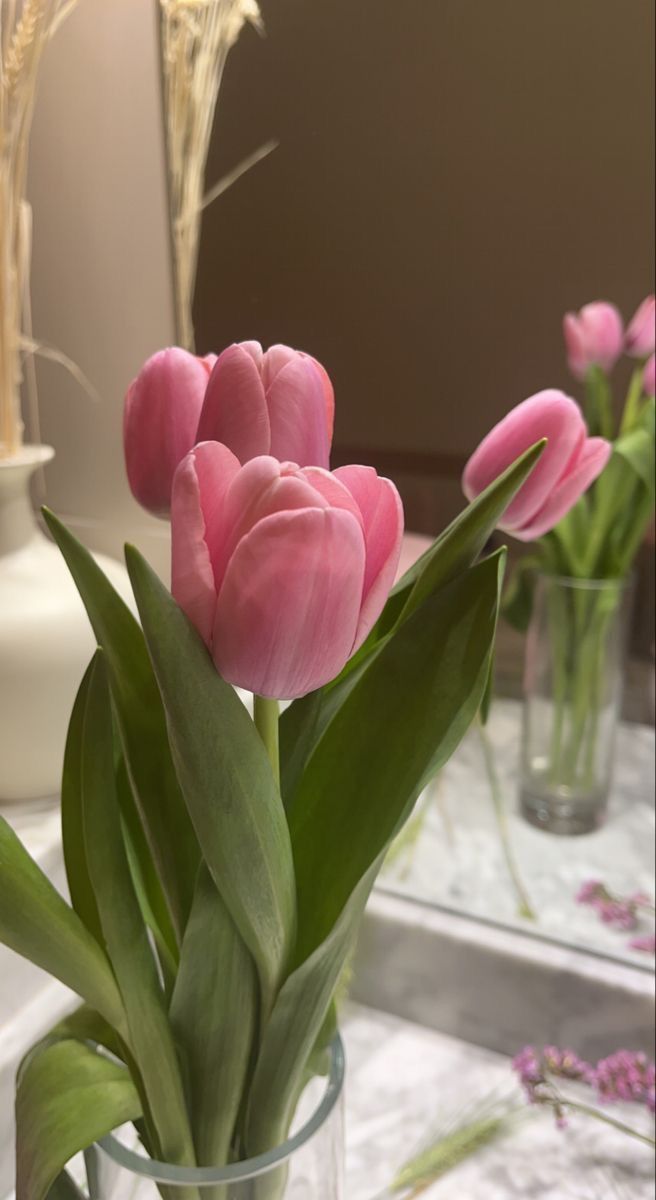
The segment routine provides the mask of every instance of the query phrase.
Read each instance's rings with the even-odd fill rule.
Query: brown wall
[[[205,220],[196,314],[201,350],[248,337],[289,343],[313,351],[330,369],[338,390],[337,450],[409,452],[413,482],[397,457],[391,464],[410,501],[414,525],[434,530],[460,504],[454,474],[468,449],[507,408],[545,385],[570,386],[561,348],[560,321],[563,311],[597,297],[613,298],[627,315],[651,286],[653,259],[653,0],[261,0],[269,36],[246,32],[229,62],[208,175],[210,182],[271,135],[281,146],[210,209]],[[444,456],[417,462],[416,453]]]

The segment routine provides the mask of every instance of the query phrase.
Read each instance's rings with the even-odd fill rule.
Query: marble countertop
[[[582,882],[593,877],[604,880],[612,890],[624,895],[640,890],[654,896],[654,729],[645,725],[623,724],[619,732],[616,771],[607,823],[597,832],[579,837],[559,837],[531,827],[517,812],[517,779],[521,707],[516,701],[496,700],[488,727],[508,814],[511,837],[521,874],[538,916],[537,926],[517,916],[517,903],[502,856],[478,734],[472,728],[458,750],[422,798],[414,827],[415,841],[404,834],[405,841],[380,878],[384,888],[462,913],[537,933],[561,942],[653,969],[653,959],[627,948],[631,937],[601,924],[594,911],[577,905],[574,898]],[[638,932],[652,932],[653,921],[646,920]]]
[[[428,1141],[436,1138],[449,1124],[491,1094],[524,1107],[508,1058],[368,1007],[350,1004],[344,1014],[343,1033],[347,1056],[346,1117],[346,1200],[387,1200],[389,1184],[400,1167]],[[429,1200],[652,1200],[654,1191],[653,1157],[648,1148],[590,1119],[576,1116],[566,1131],[558,1132],[549,1111],[526,1109],[526,1117],[511,1128],[509,1132],[456,1167],[421,1194]],[[647,1128],[644,1113],[623,1111],[622,1116],[637,1127]]]
[[[348,1063],[346,1103],[347,1153],[347,1200],[380,1200],[398,1168],[429,1139],[434,1138],[453,1116],[493,1093],[521,1101],[508,1058],[369,1008],[351,1006],[345,1018],[344,1033]],[[422,1193],[422,1200],[439,1200],[654,1200],[654,1159],[649,1149],[589,1118],[577,1116],[566,1131],[558,1132],[549,1111],[528,1109],[528,1115],[500,1140],[481,1150]],[[624,1110],[622,1116],[637,1126],[645,1122],[645,1113]]]

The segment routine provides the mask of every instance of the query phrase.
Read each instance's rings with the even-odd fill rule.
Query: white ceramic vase
[[[76,692],[95,645],[87,615],[61,553],[39,528],[30,499],[30,479],[35,470],[53,458],[53,448],[42,445],[27,445],[9,459],[0,459],[0,802],[27,802],[58,795],[67,727]],[[131,591],[124,566],[99,554],[95,559],[120,593],[128,600]]]

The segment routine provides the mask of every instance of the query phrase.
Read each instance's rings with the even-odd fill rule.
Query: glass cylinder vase
[[[540,574],[536,582],[533,611],[526,644],[521,769],[521,808],[528,822],[556,834],[573,835],[586,833],[598,828],[605,818],[612,775],[616,736],[622,696],[626,640],[632,596],[632,585],[624,580],[584,580]]]
[[[345,1064],[342,1041],[336,1037],[331,1047],[328,1077],[315,1077],[307,1086],[300,1101],[290,1137],[282,1146],[252,1159],[218,1168],[183,1168],[153,1161],[145,1155],[131,1126],[102,1139],[85,1153],[86,1182],[84,1194],[91,1200],[170,1200],[344,1200],[344,1146],[343,1091]]]

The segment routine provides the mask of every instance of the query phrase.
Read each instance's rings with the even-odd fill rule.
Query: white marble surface
[[[520,1099],[508,1058],[368,1008],[351,1007],[343,1026],[348,1058],[347,1116],[347,1200],[378,1200],[401,1165],[456,1114],[492,1092]],[[422,1193],[426,1200],[549,1200],[654,1200],[653,1157],[648,1148],[587,1118],[577,1117],[566,1132],[558,1132],[548,1111],[529,1110],[528,1117],[501,1140],[480,1151]],[[645,1124],[644,1112],[624,1109],[622,1114],[636,1125]]]
[[[396,1172],[413,1153],[440,1131],[457,1115],[492,1093],[523,1105],[508,1058],[364,1006],[349,1005],[342,1026],[347,1055],[346,1121],[346,1200],[382,1200]],[[568,1131],[558,1132],[548,1111],[527,1110],[527,1117],[505,1136],[472,1156],[422,1193],[429,1200],[654,1200],[653,1156],[647,1148],[585,1117],[573,1118]],[[649,1128],[641,1111],[624,1109],[622,1115],[637,1127]],[[13,1192],[4,1192],[8,1200],[13,1200]]]
[[[417,843],[406,848],[387,868],[381,882],[386,888],[474,916],[519,928],[653,969],[653,959],[627,948],[631,936],[603,926],[593,911],[575,904],[575,896],[583,880],[600,878],[621,895],[640,890],[654,896],[654,730],[646,725],[623,725],[620,729],[614,785],[607,823],[597,832],[579,837],[558,837],[529,826],[517,812],[517,772],[521,708],[516,701],[495,701],[488,727],[508,812],[511,837],[519,867],[539,918],[537,927],[517,916],[517,904],[501,852],[478,735],[473,728],[422,800],[425,815]],[[639,932],[653,931],[653,921],[644,920]]]

